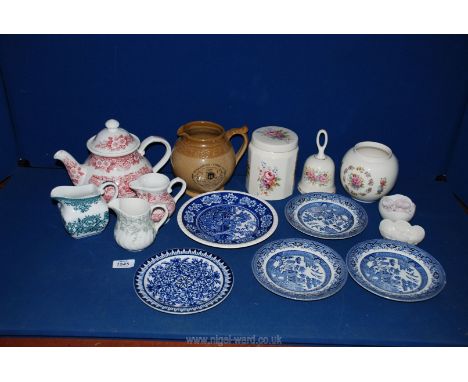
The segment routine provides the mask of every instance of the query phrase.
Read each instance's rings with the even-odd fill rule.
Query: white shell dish
[[[424,239],[425,235],[425,230],[421,226],[417,225],[412,226],[411,224],[406,221],[400,220],[395,222],[388,219],[383,219],[379,226],[379,230],[382,236],[387,239],[400,241],[415,245],[419,243]]]
[[[409,197],[399,194],[393,194],[395,195],[386,196],[381,199],[379,203],[379,211],[383,219],[388,219],[394,221],[402,220],[406,221],[410,221],[413,217],[415,213],[416,206]]]

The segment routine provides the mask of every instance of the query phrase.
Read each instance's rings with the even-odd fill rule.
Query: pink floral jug
[[[130,187],[136,192],[137,197],[148,201],[151,205],[158,204],[163,204],[167,207],[169,218],[174,213],[177,201],[184,193],[186,189],[186,182],[182,179],[178,177],[175,178],[170,181],[166,175],[155,173],[149,173],[142,176],[130,183]],[[165,212],[160,209],[157,209],[153,211],[152,217],[153,221],[158,222],[164,217]],[[181,187],[178,193],[173,197],[171,194],[173,186],[178,183],[180,183]]]

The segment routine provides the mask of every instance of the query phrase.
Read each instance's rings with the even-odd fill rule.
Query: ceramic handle
[[[151,205],[151,213],[150,215],[151,217],[154,211],[154,210],[158,208],[164,210],[165,214],[162,219],[158,222],[153,222],[153,224],[155,235],[156,235],[160,227],[165,223],[169,216],[169,213],[167,208],[166,205],[162,204],[154,204],[156,205]]]
[[[113,200],[117,198],[119,192],[118,187],[115,182],[110,181],[106,181],[106,182],[101,183],[98,189],[99,189],[100,194],[102,195],[106,192],[105,191],[104,189],[109,186],[113,187],[114,189],[114,193],[112,197],[109,201]]]
[[[177,194],[177,195],[173,197],[174,203],[177,203],[178,199],[183,195],[186,189],[186,183],[182,178],[179,177],[173,178],[169,184],[168,191],[169,195],[172,191],[172,188],[174,184],[179,183],[183,184],[182,185],[180,190]]]
[[[138,149],[138,153],[139,151],[140,155],[144,156],[146,147],[150,144],[153,143],[162,143],[166,147],[166,151],[164,155],[160,161],[153,167],[153,172],[155,173],[161,169],[168,161],[170,159],[171,153],[171,147],[169,143],[164,139],[160,137],[156,136],[149,136],[141,142],[140,146]]]
[[[229,140],[235,135],[241,135],[243,138],[243,143],[242,145],[235,155],[236,155],[236,166],[248,147],[248,134],[247,136],[248,129],[247,125],[240,128],[235,128],[228,130],[225,134],[226,138]]]
[[[320,159],[325,159],[325,154],[324,154],[326,146],[327,146],[328,142],[328,135],[326,131],[327,130],[321,129],[317,134],[316,138],[316,142],[318,150],[318,153],[317,158]],[[322,145],[320,145],[320,136],[323,135],[324,135],[324,144]]]

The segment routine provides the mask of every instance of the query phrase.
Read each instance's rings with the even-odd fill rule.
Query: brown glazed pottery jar
[[[222,189],[225,183],[230,179],[235,167],[244,153],[248,145],[247,126],[232,129],[225,131],[223,127],[216,123],[205,121],[194,121],[181,126],[177,132],[179,137],[174,146],[171,158],[172,167],[175,175],[185,180],[187,184],[187,192],[191,197],[206,192]],[[244,142],[236,154],[230,141],[234,135],[241,135]]]

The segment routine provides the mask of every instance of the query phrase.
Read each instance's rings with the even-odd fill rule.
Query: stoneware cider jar
[[[267,126],[254,130],[248,152],[248,162],[246,182],[246,188],[249,193],[266,200],[278,200],[283,199],[289,196],[293,193],[295,172],[298,150],[298,136],[291,130],[286,128],[275,126]]]
[[[172,167],[175,175],[185,180],[187,187],[186,193],[192,196],[211,191],[220,190],[230,178],[237,164],[246,150],[248,143],[248,127],[235,128],[225,131],[223,127],[216,123],[205,121],[193,121],[180,127],[177,132],[179,138],[175,144],[171,158]],[[241,135],[244,142],[236,154],[230,140],[235,135]]]
[[[379,199],[387,194],[393,187],[396,181],[398,173],[398,161],[390,148],[383,144],[369,141],[365,141],[357,144],[347,152],[343,158],[340,173],[341,182],[346,191],[355,199],[362,202],[372,202]]]

